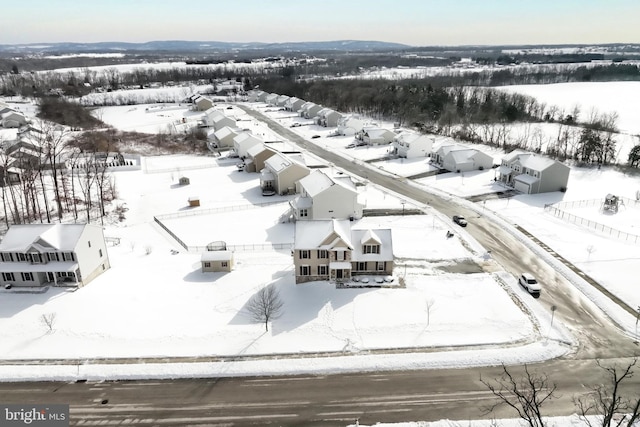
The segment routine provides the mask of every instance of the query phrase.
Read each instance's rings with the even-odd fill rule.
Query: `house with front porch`
[[[432,161],[437,165],[451,172],[463,172],[475,170],[485,170],[493,167],[493,158],[485,153],[477,149],[454,143],[450,144],[445,143],[438,147],[432,155]]]
[[[321,170],[315,170],[307,176],[299,180],[296,184],[296,191],[299,195],[290,202],[293,220],[344,219],[354,220],[362,218],[364,205],[360,203],[355,184],[349,176],[331,177]]]
[[[19,287],[37,287],[47,285],[65,285],[84,286],[111,267],[110,266],[102,226],[86,224],[24,224],[11,226],[0,243],[0,259],[1,285],[5,287],[9,285]]]
[[[555,160],[536,154],[520,150],[514,150],[502,158],[501,164],[497,170],[499,181],[513,188],[526,194],[533,194],[557,191],[566,191],[570,172],[569,166]]]
[[[404,158],[413,158],[428,157],[431,153],[433,149],[433,143],[436,138],[413,132],[402,132],[394,137],[392,155]]]
[[[391,229],[359,229],[349,220],[335,220],[307,220],[295,222],[293,253],[296,283],[303,283],[313,281],[328,281],[341,282],[350,281],[354,276],[369,275],[392,275],[394,263]]]
[[[260,185],[263,191],[274,191],[278,194],[282,195],[289,194],[294,194],[296,190],[296,182],[301,179],[310,174],[310,170],[304,163],[302,157],[295,155],[286,155],[281,153],[277,153],[269,157],[265,162],[265,167],[261,170]]]

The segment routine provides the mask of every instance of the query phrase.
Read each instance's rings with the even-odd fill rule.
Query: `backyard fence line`
[[[188,166],[182,166],[173,168],[157,169],[148,169],[145,162],[143,169],[143,173],[148,174],[167,173],[174,172],[178,173],[187,170],[194,170],[214,168],[220,167],[218,165],[213,163],[211,164],[196,165]]]
[[[247,204],[226,206],[215,208],[190,210],[190,211],[165,214],[161,214],[154,217],[156,221],[160,220],[173,219],[191,216],[196,216],[238,211],[245,210],[254,209],[282,204],[288,204],[290,201],[283,201],[268,202],[253,204]]]
[[[593,199],[573,201],[562,202],[558,202],[553,205],[559,209],[569,209],[603,205],[605,199],[601,198],[599,199]],[[625,206],[640,206],[640,200],[635,200],[621,196],[617,196],[619,200],[621,200]]]
[[[576,224],[581,225],[594,230],[609,234],[611,236],[618,239],[633,243],[640,243],[640,236],[622,231],[588,219],[571,214],[550,204],[544,206],[545,211],[550,211],[555,216],[566,221]],[[630,199],[629,200],[634,204],[637,202]],[[591,205],[583,205],[587,207]],[[570,204],[573,202],[566,202]]]
[[[181,246],[187,251],[196,253],[208,251],[207,246],[192,246],[188,245],[181,239],[166,225],[161,220],[180,218],[188,216],[196,216],[217,213],[253,209],[281,204],[288,204],[288,201],[274,201],[264,203],[254,204],[236,205],[210,209],[159,215],[153,217],[154,221]],[[288,250],[292,248],[293,243],[259,243],[255,244],[226,245],[227,250],[240,252],[261,251]]]

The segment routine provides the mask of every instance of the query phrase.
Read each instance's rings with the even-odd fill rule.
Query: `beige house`
[[[513,188],[526,194],[531,194],[558,191],[566,191],[568,181],[570,172],[570,168],[562,163],[539,155],[521,150],[514,150],[502,158],[501,166],[497,170],[499,175],[498,180]]]
[[[284,195],[287,194],[294,194],[296,189],[296,182],[309,174],[310,170],[303,162],[301,157],[293,155],[289,156],[279,153],[277,153],[265,160],[265,167],[261,170],[260,185],[263,191],[274,191],[278,194]]]
[[[249,102],[260,102],[264,101],[264,99],[260,99],[262,95],[266,97],[267,93],[261,90],[251,90],[247,92],[248,98],[247,98]]]
[[[282,107],[284,107],[286,103],[289,99],[290,97],[287,95],[279,95],[276,100],[276,105]]]
[[[296,283],[302,283],[312,281],[328,281],[343,282],[352,280],[355,276],[370,275],[392,275],[394,263],[391,229],[362,229],[352,228],[353,223],[348,220],[313,220],[311,221],[296,221],[293,253]]]
[[[218,251],[207,251],[201,254],[201,266],[202,272],[232,272],[234,260],[232,251],[226,250],[220,250]]]
[[[6,128],[18,128],[23,125],[27,124],[27,120],[24,115],[15,111],[7,111],[0,116],[1,120],[1,125]]]
[[[262,144],[257,144],[250,148],[247,152],[247,156],[244,162],[244,170],[247,172],[256,172],[260,171],[265,168],[265,161],[277,153],[277,151]]]
[[[194,102],[195,110],[200,111],[206,111],[214,106],[214,104],[212,100],[208,98],[203,96],[200,96],[196,98]]]
[[[364,205],[358,201],[358,194],[354,183],[349,176],[331,177],[321,170],[315,170],[296,183],[298,196],[290,202],[293,219],[298,220],[341,219],[362,219]]]
[[[274,93],[269,93],[265,98],[264,102],[271,106],[275,106],[279,95]]]
[[[32,287],[48,285],[66,285],[83,286],[110,268],[110,264],[102,227],[88,224],[27,224],[11,226],[0,244],[0,259],[1,285]]]
[[[219,115],[217,115],[212,119],[211,124],[215,131],[222,129],[224,127],[231,127],[233,128],[237,126],[236,121],[235,119],[227,116],[223,114]]]

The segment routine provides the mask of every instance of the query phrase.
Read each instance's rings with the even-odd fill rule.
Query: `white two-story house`
[[[296,185],[298,196],[290,201],[292,212],[292,217],[296,220],[342,219],[362,219],[364,205],[358,201],[359,197],[354,183],[349,176],[331,177],[321,170],[315,170],[307,176],[299,180]]]
[[[108,255],[102,227],[88,224],[28,224],[11,226],[0,244],[0,259],[1,285],[32,287],[47,285],[68,285],[83,286],[110,268]]]
[[[434,137],[422,134],[411,132],[402,132],[394,138],[392,154],[403,158],[413,158],[426,157],[432,154]]]

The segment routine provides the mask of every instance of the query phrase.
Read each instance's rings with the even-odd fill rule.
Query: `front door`
[[[337,271],[336,269],[336,279],[339,280],[343,278],[343,271],[342,269],[338,269]]]

